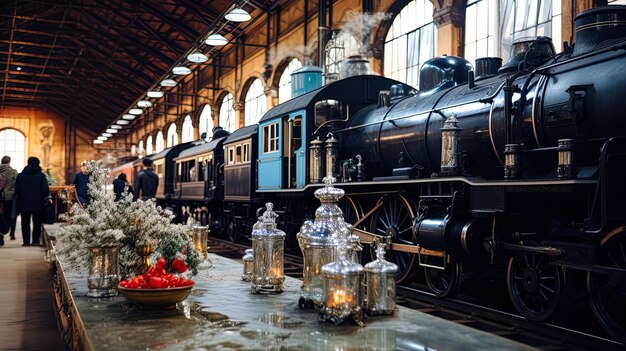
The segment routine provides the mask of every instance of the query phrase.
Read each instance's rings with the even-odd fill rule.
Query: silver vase
[[[90,247],[91,263],[89,268],[88,285],[89,290],[86,296],[93,297],[105,297],[116,296],[118,293],[117,286],[119,282],[118,253],[119,246],[105,246],[101,247]]]

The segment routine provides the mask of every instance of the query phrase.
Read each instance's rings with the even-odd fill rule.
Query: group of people
[[[3,219],[9,227],[9,233],[11,240],[15,239],[16,218],[18,211],[21,216],[21,226],[23,242],[22,246],[40,246],[41,226],[43,214],[46,203],[52,203],[47,179],[41,168],[39,159],[35,157],[28,158],[26,167],[19,173],[10,166],[11,159],[8,155],[1,158],[0,171],[0,195],[2,198],[2,211]],[[4,246],[4,234],[0,234],[0,246]],[[32,233],[32,238],[30,224],[32,219],[33,224]]]
[[[41,228],[44,210],[47,203],[52,203],[48,181],[40,166],[40,160],[36,157],[29,157],[25,168],[19,173],[10,166],[11,159],[8,155],[1,158],[0,171],[0,191],[2,219],[9,227],[10,240],[15,240],[16,215],[21,214],[21,227],[23,242],[22,246],[40,246]],[[134,191],[128,182],[123,172],[113,181],[113,187],[116,202],[121,198],[125,189],[132,192],[134,197],[145,201],[155,197],[159,179],[157,174],[152,170],[152,161],[146,158],[142,161],[145,168],[136,176]],[[76,174],[72,183],[74,186],[79,203],[84,206],[88,205],[90,200],[88,188],[90,177],[86,162],[82,162],[81,171]],[[4,246],[4,234],[0,233],[0,246]],[[31,238],[31,219],[33,225]]]

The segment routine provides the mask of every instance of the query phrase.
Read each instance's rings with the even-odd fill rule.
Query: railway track
[[[520,316],[478,304],[457,299],[439,299],[430,293],[411,286],[397,286],[397,303],[402,306],[474,328],[528,345],[541,350],[570,350],[579,351],[596,350],[600,351],[625,350],[626,346],[613,340],[603,337],[548,323],[541,323],[529,321]],[[231,242],[214,238],[209,238],[209,252],[233,259],[241,259],[245,251],[250,245]],[[301,257],[296,254],[285,253],[285,275],[301,280],[303,262]]]

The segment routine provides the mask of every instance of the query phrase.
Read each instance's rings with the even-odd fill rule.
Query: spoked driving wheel
[[[363,215],[363,211],[358,201],[349,196],[345,196],[339,200],[338,205],[342,211],[344,216],[344,220],[346,223],[353,224],[357,222]]]
[[[413,229],[414,208],[411,202],[398,193],[393,195],[385,196],[378,201],[379,208],[372,214],[372,218],[370,232],[382,236],[390,236],[393,243],[416,246],[416,241]],[[399,284],[411,278],[414,272],[414,268],[416,259],[416,254],[397,250],[388,250],[386,257],[387,260],[398,265],[398,271],[396,275],[396,282]]]
[[[507,282],[509,295],[514,306],[519,313],[526,318],[533,321],[543,321],[551,317],[557,308],[559,304],[565,281],[564,274],[562,268],[554,265],[551,265],[547,256],[540,254],[527,254],[510,258],[508,267]]]
[[[587,285],[590,296],[592,308],[597,318],[605,330],[613,337],[622,343],[626,343],[626,289],[624,289],[624,284],[609,278],[609,276],[602,274],[589,272],[587,278]],[[601,251],[598,264],[604,266],[622,270],[626,269],[626,227],[621,227],[616,235],[609,234],[609,239],[601,243]]]
[[[462,265],[452,257],[448,256],[444,269],[428,267],[424,267],[425,271],[425,279],[427,285],[433,294],[440,298],[456,296],[460,285],[462,270]],[[444,258],[431,256],[427,256],[423,259],[425,264],[444,268],[443,263]]]

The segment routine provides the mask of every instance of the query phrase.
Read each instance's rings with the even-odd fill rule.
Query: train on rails
[[[332,175],[347,195],[340,201],[346,218],[366,246],[376,237],[389,243],[388,259],[399,265],[398,282],[408,281],[422,271],[428,288],[439,297],[453,296],[464,278],[496,268],[505,271],[509,297],[520,315],[535,321],[548,320],[564,302],[570,276],[584,277],[585,292],[600,323],[614,338],[626,343],[626,86],[626,6],[592,8],[576,17],[576,44],[557,55],[548,37],[516,42],[509,62],[502,66],[498,58],[477,59],[475,72],[465,59],[450,56],[431,59],[420,70],[420,90],[381,76],[354,75],[309,91],[269,110],[258,123],[229,133],[218,128],[210,141],[181,144],[150,156],[161,181],[156,199],[177,209],[179,215],[191,215],[234,240],[249,232],[264,202],[273,201],[290,244],[295,245],[295,234],[305,219],[311,219],[318,204],[312,194],[326,175]],[[119,167],[115,172],[136,168],[137,163]],[[304,70],[302,74],[315,74],[316,70]]]

